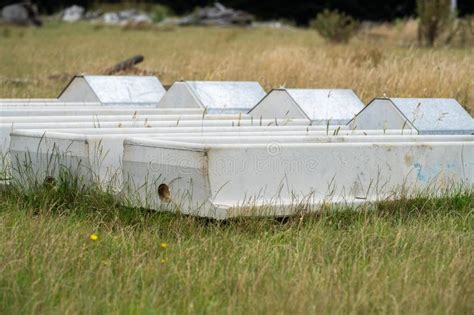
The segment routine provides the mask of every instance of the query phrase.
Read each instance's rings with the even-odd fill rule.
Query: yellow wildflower
[[[168,245],[167,243],[163,242],[160,244],[160,246],[162,249],[166,249]]]
[[[99,240],[98,239],[98,235],[94,233],[90,235],[90,240],[95,241]]]

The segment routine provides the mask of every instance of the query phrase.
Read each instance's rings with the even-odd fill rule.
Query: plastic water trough
[[[202,128],[210,126],[221,127],[246,126],[258,126],[287,125],[302,126],[307,125],[307,120],[262,120],[240,119],[218,120],[207,119],[181,120],[134,120],[132,116],[128,120],[120,121],[102,121],[93,119],[93,117],[89,117],[84,121],[66,122],[62,122],[58,119],[54,119],[53,122],[35,122],[35,118],[31,118],[31,122],[7,123],[0,123],[0,139],[1,149],[0,154],[5,153],[8,149],[10,137],[10,133],[15,130],[22,129],[42,129],[40,130],[57,129],[86,128],[141,128],[164,127],[200,127]],[[205,117],[210,117],[210,114]]]
[[[90,121],[99,122],[116,122],[139,121],[171,121],[204,120],[242,120],[247,119],[246,117],[238,114],[230,115],[214,115],[192,114],[160,113],[158,114],[139,114],[133,113],[131,114],[122,115],[100,114],[79,115],[57,116],[40,116],[36,117],[24,116],[10,116],[1,118],[1,123],[40,123],[55,122],[59,121],[64,123],[69,122],[86,122]]]
[[[214,217],[226,217],[228,212],[218,214],[213,212],[215,208],[206,206],[207,210],[194,208],[195,203],[183,204],[182,193],[189,197],[191,192],[199,190],[200,177],[189,177],[188,174],[203,173],[208,166],[210,171],[221,173],[234,181],[233,188],[241,180],[248,181],[233,171],[243,172],[248,175],[242,168],[270,165],[280,172],[303,172],[308,167],[318,166],[317,170],[321,171],[322,181],[329,190],[328,174],[336,175],[352,167],[349,159],[344,159],[336,154],[332,167],[330,156],[324,155],[328,160],[320,159],[318,150],[311,160],[305,148],[301,157],[296,150],[292,155],[285,148],[294,146],[325,145],[328,150],[341,144],[350,144],[352,149],[359,147],[367,148],[368,152],[355,150],[362,155],[353,161],[361,163],[353,165],[354,171],[364,185],[376,182],[381,193],[368,199],[383,198],[386,187],[394,188],[396,184],[400,184],[400,178],[410,174],[404,172],[408,169],[419,174],[418,178],[422,182],[407,182],[406,185],[420,185],[426,187],[445,172],[449,172],[449,179],[458,183],[473,177],[474,158],[472,148],[473,136],[410,136],[370,135],[347,136],[297,135],[248,136],[232,135],[217,137],[196,136],[174,137],[168,134],[156,139],[157,135],[140,135],[140,138],[127,138],[126,135],[96,136],[49,134],[44,138],[20,131],[12,134],[11,150],[16,162],[20,165],[30,165],[34,173],[42,179],[58,171],[58,165],[66,165],[76,175],[91,181],[98,180],[112,182],[119,187],[123,180],[129,196],[140,196],[140,202],[154,201],[146,206],[161,210],[160,196],[156,197],[157,190],[156,183],[166,184],[169,190],[176,192],[174,201],[179,203],[182,212]],[[451,153],[447,153],[448,157],[443,163],[442,156],[436,155],[437,160],[429,160],[430,152],[419,149],[420,145],[429,148],[435,147],[440,143],[451,144],[444,149],[463,153],[455,158],[451,158]],[[253,193],[269,190],[267,186],[275,179],[273,174],[271,182],[259,181],[264,184],[257,190],[240,190]],[[190,171],[188,166],[203,160],[217,165],[203,164]],[[401,160],[398,151],[399,144],[406,148],[406,153]],[[385,149],[377,157],[371,156],[379,145]],[[216,148],[217,156],[223,159],[213,160],[212,148]],[[240,160],[235,162],[231,155],[238,151]],[[221,155],[223,148],[231,148],[228,155]],[[334,177],[334,185],[339,186],[340,177]],[[378,177],[371,177],[374,173],[373,167],[379,170]],[[343,191],[351,189],[343,180]],[[295,195],[298,199],[303,198],[306,191]],[[215,174],[208,173],[206,178],[209,182]],[[259,175],[265,177],[263,173],[273,171],[265,168]],[[365,164],[361,161],[370,162],[375,159],[377,164],[369,163]],[[289,190],[297,184],[289,182]],[[239,198],[238,202],[247,202],[246,198]],[[253,156],[253,147],[260,147]],[[271,195],[265,194],[263,201]],[[394,173],[399,175],[392,180]],[[357,198],[362,192],[357,191]],[[394,153],[398,158],[391,157]],[[239,190],[237,195],[242,196]],[[351,198],[350,194],[345,197]]]
[[[295,138],[309,136],[324,136],[330,134],[334,134],[335,130],[326,130],[317,126],[292,126],[272,127],[246,126],[236,127],[200,127],[134,128],[122,128],[101,130],[101,128],[83,129],[43,130],[16,130],[11,133],[10,151],[16,164],[13,168],[19,169],[17,166],[30,164],[34,172],[45,167],[37,166],[36,156],[51,156],[47,163],[53,163],[53,157],[64,157],[96,162],[86,164],[91,165],[91,170],[84,170],[87,174],[91,171],[97,175],[98,182],[107,186],[112,183],[114,187],[121,185],[121,165],[123,154],[123,143],[124,139],[131,136],[150,137],[158,137],[164,139],[197,139],[210,137],[231,136],[254,137],[265,136],[284,137],[291,136]],[[354,131],[345,130],[337,132],[344,134],[357,134],[361,135],[372,134],[381,134],[381,131]],[[75,151],[71,150],[72,147],[80,147],[84,150]],[[10,155],[7,155],[6,161],[10,162]]]
[[[27,106],[19,108],[10,106],[6,107],[0,106],[0,111],[1,117],[22,117],[67,116],[102,115],[182,115],[203,114],[203,110],[199,109],[166,109],[126,106],[111,106],[107,107],[99,106],[85,106],[76,105],[72,106],[48,106],[47,108],[29,107]]]
[[[134,202],[138,205],[160,210],[177,211],[188,214],[221,219],[245,215],[288,215],[300,211],[314,211],[325,203],[350,205],[397,198],[397,192],[411,193],[421,191],[436,193],[452,185],[465,185],[470,188],[474,183],[474,142],[472,136],[437,136],[433,137],[413,136],[403,136],[392,143],[385,138],[367,136],[367,142],[356,142],[352,136],[342,143],[299,143],[295,140],[275,142],[268,139],[244,141],[218,141],[227,143],[212,144],[190,143],[144,138],[125,139],[124,144],[123,169],[125,192],[131,198],[138,197]]]
[[[307,120],[262,120],[242,119],[240,114],[238,114],[239,119],[234,119],[226,120],[220,119],[214,120],[210,119],[178,120],[159,120],[155,121],[146,119],[142,120],[137,120],[131,119],[119,122],[115,121],[96,121],[90,117],[83,122],[61,122],[55,119],[51,122],[34,122],[36,118],[31,118],[32,122],[14,123],[0,123],[0,171],[9,168],[10,158],[8,153],[10,144],[10,135],[14,130],[25,129],[38,129],[44,131],[50,129],[65,129],[92,128],[99,130],[102,128],[114,128],[118,129],[127,128],[149,128],[166,127],[171,128],[192,127],[199,128],[214,127],[255,126],[289,125],[298,126],[306,126]],[[206,115],[208,118],[214,115]],[[147,131],[149,134],[151,131]]]

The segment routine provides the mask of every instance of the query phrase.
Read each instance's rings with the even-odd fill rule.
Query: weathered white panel
[[[178,150],[164,148],[158,152],[142,146],[135,146],[126,150],[127,161],[123,163],[127,170],[124,174],[124,187],[123,192],[132,204],[140,205],[157,209],[158,206],[161,210],[179,211],[183,204],[192,204],[193,210],[186,212],[204,216],[212,206],[212,202],[208,198],[211,194],[209,180],[207,176],[208,159],[205,151],[200,149]],[[172,188],[172,199],[168,200],[166,195],[160,194],[161,183],[172,183],[174,179],[174,184],[163,186]],[[133,168],[134,172],[129,171]]]
[[[55,117],[60,116],[73,116],[96,115],[131,115],[129,116],[138,115],[202,115],[204,110],[198,109],[192,109],[188,108],[184,109],[172,109],[150,108],[138,108],[135,106],[131,107],[125,106],[108,106],[106,107],[102,106],[98,107],[68,106],[67,107],[41,108],[4,108],[0,107],[0,122],[3,117],[19,116],[20,117],[40,117],[51,116]]]
[[[9,98],[11,99],[5,98],[1,98],[0,101],[0,106],[2,106],[6,104],[13,104],[11,105],[20,104],[28,104],[43,103],[47,103],[58,102],[58,99],[52,98]]]
[[[330,135],[328,136],[321,132],[314,132],[316,133],[296,134],[279,133],[259,134],[252,133],[248,134],[241,134],[229,133],[218,135],[203,134],[199,135],[194,134],[183,136],[178,134],[160,135],[159,136],[150,134],[146,135],[147,138],[156,139],[165,139],[168,141],[203,144],[207,145],[222,144],[261,144],[276,145],[290,143],[339,143],[362,142],[456,142],[474,141],[474,136],[466,135],[432,136],[418,136],[384,135],[380,134],[376,135],[352,135],[348,136],[344,135],[336,136]],[[141,134],[139,138],[144,137]]]
[[[84,185],[98,184],[108,188],[115,188],[120,186],[122,181],[122,175],[120,171],[123,151],[122,140],[109,139],[105,142],[102,137],[65,134],[51,133],[46,132],[40,135],[19,132],[13,133],[10,146],[10,154],[12,162],[13,177],[21,177],[23,172],[29,176],[28,181],[32,180],[41,183],[48,176],[56,177],[62,167],[67,166],[64,170],[70,171],[71,175],[83,180]],[[71,169],[71,165],[76,166]]]
[[[230,127],[207,126],[193,127],[187,127],[181,126],[150,128],[78,128],[38,130],[36,129],[23,129],[17,132],[17,136],[20,135],[36,137],[40,138],[46,136],[53,138],[57,134],[65,138],[65,134],[78,135],[84,135],[80,140],[92,142],[92,140],[87,140],[85,135],[93,135],[102,145],[102,152],[107,152],[104,147],[118,148],[121,150],[124,138],[132,136],[141,136],[154,137],[162,139],[171,138],[180,139],[178,138],[187,139],[198,135],[202,137],[207,136],[222,136],[227,135],[253,137],[274,135],[278,137],[291,136],[357,135],[372,135],[383,134],[402,135],[401,131],[393,130],[386,131],[374,130],[347,130],[347,126],[342,126],[332,129],[321,126],[236,126]],[[10,159],[7,153],[10,140],[10,132],[14,130],[10,127],[3,131],[4,136],[1,154],[0,169],[8,168]],[[117,153],[113,154],[109,153],[106,155],[109,166],[104,166],[107,173],[111,176],[122,178],[117,172],[109,171],[121,163],[122,153]],[[107,176],[100,176],[101,182],[111,182]],[[120,179],[115,182],[119,183]],[[101,165],[106,165],[105,162]]]
[[[305,120],[260,120],[256,121],[249,119],[225,120],[175,120],[151,121],[146,119],[139,121],[132,121],[114,122],[108,121],[102,122],[98,121],[78,122],[59,122],[55,123],[49,122],[27,123],[0,123],[0,154],[5,154],[9,145],[10,134],[13,130],[22,129],[38,129],[42,130],[55,129],[90,128],[142,128],[165,127],[212,127],[257,126],[288,125],[299,126],[303,126],[309,123]]]
[[[239,119],[237,120],[182,120],[148,121],[102,122],[73,122],[63,123],[59,122],[55,123],[47,122],[41,123],[0,123],[0,140],[5,139],[12,130],[19,129],[39,129],[43,130],[52,129],[96,128],[142,128],[165,127],[213,127],[211,126],[220,127],[258,126],[305,126],[309,122],[306,120],[259,120]]]
[[[196,121],[219,120],[223,121],[228,120],[233,120],[246,119],[248,118],[240,114],[224,115],[210,115],[196,114],[186,115],[188,114],[180,115],[171,114],[165,115],[160,114],[154,115],[133,113],[126,115],[103,115],[96,114],[80,116],[79,115],[59,116],[41,116],[37,117],[19,116],[9,116],[1,118],[1,123],[13,123],[17,124],[22,123],[40,123],[55,122],[59,121],[63,123],[70,122],[94,122],[98,123],[105,122],[123,122],[166,121],[173,121],[178,122],[182,120],[185,121]]]
[[[91,164],[90,163],[87,142],[83,141],[77,141],[67,138],[59,138],[52,140],[45,137],[28,137],[22,136],[20,141],[13,141],[11,146],[12,166],[11,170],[13,177],[25,187],[43,183],[49,177],[56,178],[61,172],[65,172],[71,176],[76,176],[86,183],[90,183],[92,180]]]
[[[232,144],[266,143],[272,145],[288,143],[315,143],[338,142],[370,142],[383,140],[387,142],[402,141],[424,142],[437,141],[465,141],[474,139],[472,136],[455,136],[441,137],[419,136],[415,137],[401,136],[372,136],[364,135],[359,131],[359,136],[327,136],[323,130],[290,132],[284,131],[258,132],[244,132],[210,133],[205,129],[197,133],[146,133],[132,135],[141,138],[147,137],[172,141],[207,144],[227,143]],[[99,128],[95,134],[78,134],[49,131],[20,130],[12,133],[12,148],[17,148],[19,143],[26,142],[24,138],[48,139],[50,151],[54,147],[61,153],[69,147],[61,147],[61,143],[68,139],[72,142],[86,143],[84,150],[79,156],[88,156],[95,177],[100,184],[120,186],[122,179],[122,171],[123,141],[132,134],[128,132],[121,134],[113,134],[101,133]],[[34,146],[25,148],[33,154],[38,147]],[[55,139],[59,139],[60,144],[56,145]],[[13,150],[13,154],[18,155],[18,150]]]
[[[51,122],[25,123],[0,123],[0,169],[4,168],[3,164],[8,158],[6,157],[10,143],[10,133],[15,130],[22,129],[37,129],[41,130],[56,129],[94,128],[142,128],[165,127],[170,128],[193,127],[202,129],[206,127],[229,127],[252,126],[268,126],[283,125],[304,126],[308,121],[295,120],[291,121],[287,120],[282,121],[274,120],[262,120],[256,121],[249,119],[225,120],[174,120],[152,121],[145,119],[145,120],[114,122],[105,121],[105,122],[98,121],[80,122],[59,122],[55,123]]]
[[[279,146],[276,152],[265,144],[226,145],[213,145],[209,146],[140,139],[125,141],[124,156],[124,171],[128,194],[133,194],[135,187],[143,187],[138,192],[142,202],[155,209],[179,210],[185,213],[218,218],[252,214],[279,215],[291,214],[298,210],[310,211],[327,202],[350,204],[394,198],[394,194],[404,188],[411,192],[424,189],[435,189],[456,183],[472,186],[474,182],[474,142],[445,142],[415,143],[405,142],[385,143],[305,144],[287,144]],[[197,159],[187,156],[186,152],[197,154],[199,159],[208,163],[197,165],[190,170],[188,159]],[[170,192],[170,199],[160,199],[157,186],[165,184]],[[203,184],[209,182],[210,193]]]
[[[0,111],[6,110],[25,109],[25,110],[30,109],[53,109],[70,108],[68,107],[75,108],[87,108],[92,109],[98,107],[103,107],[101,103],[97,102],[67,102],[56,100],[54,101],[45,101],[23,102],[8,102],[0,103]]]
[[[124,127],[118,128],[72,128],[60,129],[52,128],[47,130],[59,132],[82,134],[120,134],[125,133],[129,134],[144,133],[155,133],[159,134],[168,133],[198,133],[215,132],[219,133],[224,132],[286,132],[290,131],[307,132],[321,131],[325,134],[340,134],[344,131],[353,134],[378,134],[382,133],[391,134],[410,134],[407,132],[402,133],[400,130],[349,130],[347,126],[331,126],[328,128],[325,126],[316,126],[294,125],[272,125],[268,126],[250,125],[218,126],[206,126],[192,127],[180,125],[169,127],[152,127],[144,128],[138,127],[128,128]],[[35,130],[42,130],[40,129],[32,129]]]

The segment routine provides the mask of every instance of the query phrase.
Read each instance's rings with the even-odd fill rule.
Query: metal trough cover
[[[263,88],[258,82],[246,81],[180,81],[173,84],[158,105],[158,107],[176,107],[180,108],[187,107],[195,107],[207,109],[208,113],[231,113],[246,112],[258,103],[266,94]]]
[[[420,134],[474,134],[474,120],[460,104],[455,99],[443,98],[376,98],[367,105],[368,106],[356,116],[351,123],[354,128],[363,129],[414,129]]]
[[[127,104],[156,105],[166,92],[163,86],[157,77],[153,76],[114,76],[92,75],[82,75],[80,76],[75,76],[61,93],[58,98],[62,101],[83,102],[99,102],[106,105],[114,105]]]
[[[260,102],[249,112],[253,117],[270,119],[275,118],[298,118],[310,120],[314,124],[345,124],[351,120],[356,114],[364,108],[364,104],[351,89],[274,89]]]

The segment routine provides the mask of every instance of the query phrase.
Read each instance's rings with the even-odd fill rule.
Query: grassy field
[[[137,210],[119,206],[111,195],[93,190],[77,190],[60,184],[57,188],[43,187],[34,191],[21,192],[14,187],[0,192],[0,314],[62,314],[247,313],[316,313],[473,314],[474,307],[474,192],[458,191],[438,199],[425,197],[373,205],[358,209],[324,209],[321,213],[282,219],[243,219],[221,222]],[[455,97],[468,108],[474,110],[474,53],[471,49],[443,48],[427,50],[415,47],[412,23],[395,27],[381,26],[365,31],[348,45],[335,46],[326,43],[312,31],[296,29],[172,28],[135,30],[79,24],[71,25],[49,23],[41,29],[0,28],[0,97],[55,97],[70,74],[99,72],[118,61],[138,53],[145,54],[146,61],[140,68],[159,77],[167,85],[179,79],[258,80],[267,87],[351,87],[366,101],[381,95]]]
[[[453,97],[470,109],[474,109],[474,53],[472,48],[448,48],[430,49],[416,48],[416,26],[412,22],[395,27],[382,26],[363,32],[348,45],[333,45],[325,43],[313,30],[291,29],[181,28],[161,28],[141,31],[125,30],[121,28],[82,24],[67,25],[51,23],[40,29],[26,29],[0,28],[0,97],[56,97],[65,85],[64,79],[69,75],[81,73],[98,73],[117,62],[136,54],[143,54],[146,60],[140,68],[159,76],[165,85],[181,79],[222,80],[258,80],[268,89],[279,87],[309,87],[352,88],[366,102],[377,96]]]
[[[120,208],[110,196],[93,191],[76,191],[61,186],[53,192],[47,188],[25,194],[10,190],[0,194],[0,314],[74,313],[93,314],[116,313],[234,313],[380,313],[473,314],[474,277],[473,259],[474,227],[473,212],[474,198],[473,193],[458,193],[442,199],[419,198],[415,200],[381,204],[356,211],[328,209],[317,215],[299,216],[287,219],[243,219],[226,222],[219,222]],[[94,233],[99,238],[94,241],[89,238]]]

